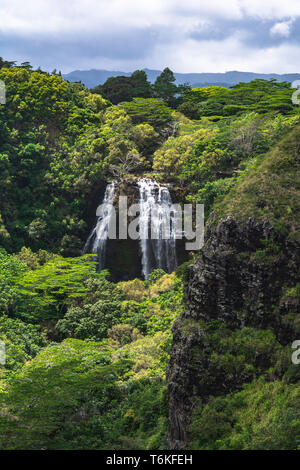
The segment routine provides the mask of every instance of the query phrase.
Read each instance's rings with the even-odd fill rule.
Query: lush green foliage
[[[48,337],[67,337],[73,338],[45,347],[46,342],[38,327],[18,320],[5,317],[0,321],[0,339],[6,343],[8,356],[6,371],[16,371],[7,382],[1,381],[0,400],[7,411],[0,417],[0,427],[5,429],[0,442],[0,448],[60,449],[95,448],[158,448],[165,445],[165,435],[167,423],[167,409],[165,391],[165,375],[171,342],[170,328],[173,321],[182,311],[182,284],[173,274],[169,275],[160,270],[153,273],[149,281],[134,280],[116,285],[105,279],[107,272],[95,273],[93,263],[86,258],[65,259],[56,258],[25,272],[16,282],[23,285],[22,293],[25,309],[27,292],[34,293],[34,300],[39,308],[40,320],[45,318],[50,306],[63,317],[55,325],[41,322]],[[20,425],[15,427],[16,416]],[[45,348],[36,356],[41,347]],[[24,363],[35,356],[33,361]],[[33,316],[31,307],[29,318]]]
[[[7,254],[5,250],[1,248],[0,253],[0,308],[5,311],[9,311],[14,303],[18,297],[18,292],[16,286],[16,277],[21,276],[25,272],[26,268],[20,261],[17,257]]]
[[[122,101],[130,101],[133,97],[149,98],[152,96],[152,92],[151,85],[147,78],[147,76],[145,72],[141,70],[135,70],[130,77],[122,76],[112,77],[108,78],[104,84],[96,86],[95,88],[91,90],[94,93],[99,93],[105,98],[112,102],[113,104],[117,104]]]
[[[108,329],[120,322],[121,316],[121,303],[123,299],[122,292],[112,283],[103,278],[98,279],[88,279],[83,285],[85,295],[79,305],[73,305],[69,307],[63,319],[59,320],[55,327],[64,335],[80,339],[100,340],[107,336]],[[78,288],[76,295],[78,296],[80,292]]]
[[[10,318],[4,315],[0,315],[0,340],[4,342],[6,347],[6,355],[5,372],[19,369],[27,361],[36,356],[42,347],[46,346],[47,343],[38,326],[25,323],[20,320]]]
[[[65,82],[60,75],[52,75],[39,71],[33,71],[24,67],[0,68],[0,79],[6,83],[7,104],[0,107],[0,187],[2,195],[0,206],[0,243],[11,251],[17,251],[23,246],[31,246],[36,250],[40,248],[70,256],[79,255],[82,248],[82,240],[86,237],[87,229],[86,214],[89,200],[110,176],[110,165],[117,165],[129,154],[143,155],[147,159],[159,144],[159,137],[151,125],[163,126],[172,119],[169,108],[159,101],[146,100],[144,114],[133,122],[124,110],[126,106],[121,109],[111,109],[110,103],[97,94],[90,93],[82,84]]]
[[[189,85],[187,84],[176,86],[175,81],[175,77],[172,71],[168,67],[167,66],[157,78],[153,86],[153,94],[167,103],[169,106],[176,107],[177,104],[181,102],[181,98],[180,95],[186,92],[190,89]]]
[[[220,87],[189,88],[176,86],[173,73],[166,68],[151,87],[144,72],[136,71],[129,77],[114,77],[90,92],[81,83],[67,83],[59,74],[36,71],[26,62],[20,67],[0,58],[0,79],[6,81],[7,103],[0,111],[0,246],[0,269],[0,340],[6,344],[6,364],[0,367],[0,449],[161,449],[166,447],[165,436],[168,423],[168,405],[166,395],[166,373],[172,341],[171,328],[177,317],[183,337],[201,328],[204,334],[193,349],[190,367],[199,368],[205,365],[196,388],[203,401],[196,406],[190,431],[192,449],[296,449],[299,444],[299,367],[290,363],[290,349],[280,343],[273,331],[247,327],[235,330],[217,320],[206,323],[186,319],[184,314],[183,282],[188,281],[188,261],[170,275],[156,269],[145,282],[140,279],[116,283],[110,282],[106,271],[97,274],[93,258],[80,255],[89,226],[88,208],[109,178],[124,179],[146,174],[173,185],[178,201],[204,203],[207,218],[214,211],[214,222],[229,214],[243,220],[251,216],[269,221],[292,242],[299,239],[299,111],[291,102],[291,91],[288,84],[259,80],[227,89]],[[274,240],[267,240],[252,256],[258,265],[278,258],[278,248]],[[284,286],[282,302],[299,303],[299,287],[296,281],[292,285]],[[299,315],[296,311],[284,317],[284,321],[300,332]]]
[[[134,328],[138,328],[142,333],[151,334],[161,331],[169,331],[173,322],[182,310],[183,295],[182,282],[173,274],[162,274],[157,270],[152,273],[153,277],[144,282],[138,283],[137,280],[120,283],[121,288],[125,294],[127,300],[123,303],[122,316],[123,321]],[[158,279],[154,276],[160,276]]]
[[[159,130],[165,126],[173,120],[172,114],[170,108],[162,101],[158,99],[154,98],[148,99],[139,98],[135,98],[130,102],[126,102],[120,103],[119,107],[125,110],[126,112],[132,119],[135,124],[139,124],[146,123],[151,125],[157,130]]]
[[[159,178],[178,183],[185,188],[186,199],[191,202],[204,203],[206,216],[208,216],[216,200],[221,200],[244,177],[249,184],[250,179],[248,174],[251,168],[256,177],[261,173],[257,171],[259,162],[264,161],[264,155],[272,148],[299,123],[299,115],[283,116],[279,114],[262,116],[257,113],[247,113],[240,116],[224,119],[217,122],[212,122],[205,119],[196,125],[182,124],[179,129],[179,135],[170,137],[155,152],[153,162],[153,168]],[[280,180],[270,182],[270,186],[265,187],[265,197],[270,198],[271,189],[275,184],[281,192],[286,185]],[[290,155],[291,168],[295,162],[293,155],[295,143],[293,139],[290,144],[290,150],[285,146],[283,158],[288,162],[287,154]],[[226,200],[231,199],[232,207],[241,206],[238,201],[240,197],[240,190],[237,189],[237,199],[233,201],[231,192]],[[297,185],[298,173],[291,177],[290,194]],[[253,203],[248,213],[257,213],[257,209],[253,210]],[[274,152],[267,160],[274,161]],[[274,213],[274,207],[270,205],[270,212]],[[278,165],[278,170],[281,174],[282,165]],[[268,172],[271,180],[273,178],[272,173]],[[286,200],[292,195],[287,195]],[[273,199],[275,204],[277,199]],[[285,177],[289,178],[287,173]]]
[[[112,447],[125,449],[140,448],[158,448],[164,438],[167,413],[163,381],[156,376],[156,380],[138,377],[140,371],[148,365],[134,364],[134,358],[139,353],[134,351],[123,352],[126,357],[114,357],[114,347],[104,344],[70,339],[48,347],[11,380],[9,394],[2,395],[8,409],[0,421],[1,431],[5,425],[5,433],[1,432],[1,448],[50,449],[103,449]],[[145,349],[148,353],[157,351],[157,340],[152,346],[145,344]],[[15,426],[16,415],[20,424]]]
[[[278,146],[266,156],[251,159],[243,171],[239,174],[236,185],[230,192],[227,197],[219,203],[215,209],[218,217],[226,215],[234,214],[242,220],[250,216],[254,216],[259,219],[266,219],[271,221],[275,228],[281,232],[286,233],[291,239],[299,239],[299,217],[294,215],[299,213],[300,209],[299,200],[299,173],[295,156],[298,147],[300,131],[297,125],[294,130],[288,134],[288,136],[282,140]]]
[[[228,89],[221,87],[211,87],[199,88],[186,92],[183,96],[183,101],[179,109],[189,117],[196,119],[202,116],[228,116],[253,111],[261,113],[267,113],[276,111],[285,114],[294,113],[294,108],[291,100],[292,90],[289,83],[285,82],[278,82],[272,79],[268,81],[260,79],[256,79],[249,83],[240,83]]]
[[[169,68],[165,68],[152,86],[148,80],[146,72],[142,70],[137,70],[128,77],[124,76],[109,77],[103,85],[99,85],[91,90],[94,93],[98,93],[115,105],[124,101],[130,101],[134,98],[154,98],[156,97],[163,100],[169,105],[175,107],[181,100],[181,95],[189,89],[189,85],[182,85],[176,86],[174,74]]]
[[[196,449],[248,450],[252,449],[263,450],[297,450],[299,445],[300,429],[300,392],[299,385],[288,385],[279,381],[269,382],[260,379],[245,387],[242,391],[223,397],[213,398],[205,405],[201,405],[197,408],[191,429],[192,441],[189,448]]]

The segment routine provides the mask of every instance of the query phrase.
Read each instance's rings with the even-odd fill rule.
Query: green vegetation
[[[10,318],[5,315],[1,315],[0,320],[0,340],[4,342],[6,346],[6,372],[8,375],[12,371],[20,369],[24,364],[26,362],[37,355],[40,350],[47,345],[46,339],[38,326],[29,324],[17,319]],[[1,382],[1,373],[0,378],[0,384]]]
[[[66,336],[82,339],[100,340],[106,337],[108,329],[120,322],[121,316],[121,304],[123,297],[119,289],[112,283],[103,278],[97,279],[90,278],[84,283],[85,294],[81,302],[69,307],[66,313],[62,319],[57,322],[56,329]]]
[[[174,74],[169,68],[165,68],[157,78],[154,84],[152,86],[147,78],[146,72],[142,70],[137,70],[132,73],[130,77],[123,76],[109,77],[103,85],[99,85],[92,89],[92,93],[100,94],[100,95],[116,105],[124,101],[130,101],[134,98],[154,98],[156,97],[162,100],[172,107],[176,107],[181,101],[181,95],[191,88],[187,84],[176,86]]]
[[[229,116],[254,111],[260,113],[279,112],[283,114],[289,114],[294,112],[294,108],[291,100],[291,96],[293,92],[288,82],[277,82],[274,78],[268,81],[261,79],[256,79],[249,83],[240,83],[228,89],[216,86],[193,89],[184,93],[182,101],[179,110],[193,119],[201,118],[203,116]]]
[[[43,322],[38,326],[3,316],[0,322],[0,339],[6,343],[8,358],[0,382],[0,399],[2,411],[0,421],[0,447],[7,449],[101,449],[120,448],[127,449],[162,448],[166,446],[165,440],[168,412],[166,397],[165,375],[171,343],[171,323],[182,311],[182,284],[173,274],[168,275],[160,271],[153,273],[152,280],[145,282],[136,280],[116,285],[104,279],[107,273],[92,273],[74,295],[75,282],[72,269],[67,289],[63,284],[64,272],[50,271],[48,277],[42,277],[37,269],[25,272],[26,283],[30,278],[29,289],[34,283],[36,292],[35,301],[42,306],[48,302],[62,315],[62,307],[67,303],[68,307],[64,316],[55,323]],[[72,264],[72,260],[66,263],[66,271]],[[27,292],[25,288],[23,292],[25,305]],[[46,263],[43,267],[47,273],[49,268]],[[49,338],[54,338],[56,342],[49,343]],[[45,297],[45,286],[49,299]],[[62,278],[62,286],[57,287]],[[86,294],[82,298],[82,288]],[[18,426],[14,426],[17,418]]]
[[[128,154],[135,154],[137,159],[145,162],[159,144],[161,138],[152,126],[161,130],[173,119],[170,110],[166,105],[155,99],[142,99],[142,105],[138,100],[132,114],[132,119],[126,112],[126,103],[120,108],[114,107],[100,95],[90,93],[82,84],[65,82],[60,75],[52,75],[39,71],[31,71],[24,67],[0,68],[0,79],[6,83],[7,103],[0,110],[0,187],[2,195],[0,206],[0,242],[7,250],[16,252],[24,246],[31,246],[34,250],[45,249],[67,256],[79,255],[82,247],[82,241],[87,233],[87,225],[84,215],[87,211],[88,203],[97,187],[99,191],[107,179],[111,178],[110,165],[121,165]]]
[[[0,337],[6,346],[6,365],[0,365],[0,449],[165,449],[168,414],[166,374],[172,342],[172,326],[176,318],[183,338],[205,331],[192,351],[189,367],[203,370],[195,389],[204,399],[197,404],[189,431],[191,449],[298,449],[300,436],[299,367],[290,363],[290,348],[279,341],[273,329],[233,328],[217,319],[206,323],[180,316],[184,310],[184,283],[188,282],[190,261],[183,264],[171,275],[156,269],[146,281],[136,279],[124,282],[111,282],[108,271],[97,272],[94,257],[81,255],[90,224],[88,215],[92,202],[110,179],[115,178],[122,182],[146,175],[171,184],[180,203],[189,202],[205,203],[205,217],[215,224],[225,215],[244,221],[251,217],[268,221],[288,243],[299,243],[300,198],[299,161],[300,122],[299,109],[292,104],[290,84],[259,80],[225,89],[217,86],[192,89],[176,86],[172,71],[166,68],[151,87],[144,71],[136,71],[129,77],[113,77],[91,91],[79,83],[67,83],[59,74],[33,70],[28,62],[19,66],[0,58],[0,79],[6,83],[7,104],[0,107]],[[270,317],[289,302],[293,307],[281,320],[299,333],[299,282],[294,278],[292,283],[282,286],[281,304],[271,308]],[[283,255],[275,239],[261,240],[253,253],[240,253],[241,259],[272,267]]]
[[[173,121],[171,111],[166,104],[162,101],[158,99],[153,98],[149,99],[138,98],[134,98],[131,102],[120,103],[119,107],[125,110],[126,112],[132,119],[135,124],[139,124],[146,123],[151,125],[157,130],[161,129],[165,125]]]
[[[288,385],[279,381],[269,382],[260,379],[245,387],[242,391],[223,397],[213,398],[205,405],[200,404],[195,413],[195,418],[190,430],[192,438],[190,449],[229,450],[243,449],[248,450],[254,449],[261,450],[297,450],[299,445],[300,425],[300,394],[299,385]]]
[[[128,101],[135,97],[149,98],[152,94],[151,85],[149,81],[147,80],[147,76],[145,72],[141,70],[137,70],[129,77],[122,76],[112,77],[108,78],[103,85],[99,85],[92,89],[91,92],[99,94],[110,101],[114,104],[117,104],[122,101]]]
[[[261,219],[269,220],[277,230],[286,233],[290,238],[294,239],[299,238],[300,206],[299,193],[300,177],[299,172],[295,171],[296,162],[296,158],[295,154],[299,143],[300,131],[299,126],[296,126],[294,130],[285,137],[276,148],[263,157],[253,158],[237,178],[235,187],[230,192],[216,207],[216,213],[221,217],[234,214],[240,219],[243,220],[251,216]]]

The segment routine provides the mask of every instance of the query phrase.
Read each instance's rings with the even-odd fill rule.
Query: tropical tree
[[[157,78],[153,86],[154,94],[157,97],[163,100],[170,105],[175,104],[175,96],[178,91],[175,81],[176,80],[173,72],[167,67],[163,71]]]

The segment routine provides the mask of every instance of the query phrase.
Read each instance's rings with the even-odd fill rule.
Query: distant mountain
[[[273,73],[267,74],[249,72],[229,71],[225,73],[174,73],[177,84],[182,84],[187,82],[193,87],[199,87],[213,85],[230,86],[240,82],[248,82],[257,78],[265,79],[267,80],[273,78],[279,81],[286,81],[291,82],[295,80],[300,80],[300,74],[295,73],[291,74],[282,74],[282,75]],[[105,82],[107,78],[114,76],[129,76],[132,74],[128,72],[91,69],[92,70],[76,70],[67,74],[63,74],[63,78],[71,82],[80,81],[90,88],[94,87]],[[152,84],[161,72],[160,70],[144,69],[147,74],[149,80]]]
[[[118,71],[114,71],[100,70],[93,69],[85,71],[77,70],[71,72],[67,74],[63,74],[63,78],[71,82],[82,82],[86,87],[91,88],[97,85],[102,84],[110,77],[115,76],[130,76],[131,73],[122,72]]]

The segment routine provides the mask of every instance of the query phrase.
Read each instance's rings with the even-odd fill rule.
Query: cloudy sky
[[[56,68],[65,73],[75,69],[88,69],[92,68],[128,71],[146,67],[160,69],[167,66],[178,72],[224,72],[230,70],[285,73],[290,72],[299,72],[300,44],[300,0],[25,0],[0,0],[0,55],[6,59],[21,62],[27,60],[34,65],[50,71]]]

